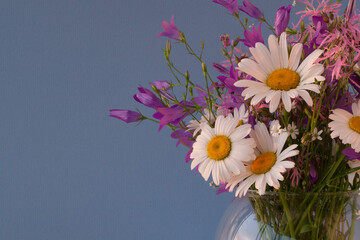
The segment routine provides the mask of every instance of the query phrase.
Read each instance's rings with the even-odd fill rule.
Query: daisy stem
[[[288,220],[288,225],[290,229],[290,231],[291,237],[295,239],[296,235],[295,236],[294,228],[291,215],[290,213],[289,206],[288,206],[284,196],[284,193],[279,193],[282,204],[284,208],[284,210]]]

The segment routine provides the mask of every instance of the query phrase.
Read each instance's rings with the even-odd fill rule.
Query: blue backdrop
[[[128,125],[107,115],[112,108],[132,109],[141,108],[132,98],[139,84],[148,87],[148,83],[157,80],[172,80],[162,52],[167,38],[154,38],[162,30],[161,20],[170,21],[171,15],[175,14],[175,23],[186,35],[194,49],[200,50],[200,41],[205,41],[205,60],[208,65],[222,60],[219,37],[223,33],[230,33],[232,37],[242,34],[242,28],[226,9],[208,0],[186,0],[180,1],[158,0],[149,1],[139,0],[31,0],[1,0],[0,5],[0,72],[1,76],[0,97],[0,239],[18,240],[109,239],[213,239],[219,219],[234,195],[229,193],[216,196],[214,190],[198,175],[194,174],[184,160],[187,149],[175,146],[176,141],[169,138],[171,131],[165,128],[158,133],[158,126],[150,122]],[[186,54],[182,45],[174,43],[172,55],[176,65],[184,71],[189,70],[192,77],[199,83],[203,81],[201,67],[196,61]],[[253,0],[254,4],[264,11],[269,21],[273,24],[276,8],[293,2],[284,0],[270,1]]]

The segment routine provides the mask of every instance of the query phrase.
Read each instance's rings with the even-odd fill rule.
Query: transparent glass
[[[224,214],[221,220],[216,233],[215,240],[294,240],[292,239],[301,240],[360,240],[360,191],[333,193],[303,193],[299,194],[289,193],[270,193],[260,196],[255,191],[249,191],[245,197],[234,199]]]

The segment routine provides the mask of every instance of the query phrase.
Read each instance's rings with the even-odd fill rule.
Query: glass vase
[[[221,220],[216,233],[215,240],[271,240],[275,239],[288,240],[292,239],[301,240],[360,240],[360,191],[332,193],[267,193],[261,196],[254,191],[249,191],[245,197],[234,199],[224,214]]]

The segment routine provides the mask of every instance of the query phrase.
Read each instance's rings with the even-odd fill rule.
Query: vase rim
[[[345,195],[352,196],[359,195],[360,197],[360,188],[359,190],[355,190],[336,192],[272,192],[268,191],[263,194],[264,195],[259,195],[258,190],[248,190],[246,195],[244,196],[252,198],[255,197],[275,196],[282,194],[289,196],[295,196],[314,195],[332,196],[337,195]]]

